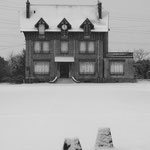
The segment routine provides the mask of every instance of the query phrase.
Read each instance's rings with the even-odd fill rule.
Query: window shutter
[[[88,72],[89,73],[93,74],[95,72],[95,68],[94,63],[93,64],[92,62],[88,64],[89,69]]]
[[[35,53],[40,53],[41,49],[41,43],[37,41],[34,43],[34,49]]]
[[[116,75],[114,74],[118,75],[122,75],[124,72],[124,67],[123,62],[111,62],[110,70],[111,74],[113,74]]]
[[[79,65],[80,71],[79,69],[80,73],[81,74],[85,74],[89,75],[94,74],[95,70],[95,63],[93,62],[80,62],[80,67]]]
[[[90,25],[88,24],[87,23],[84,27],[84,32],[85,36],[89,36],[91,31]]]
[[[39,27],[39,33],[40,35],[44,35],[45,33],[45,25],[44,24],[40,24]]]
[[[68,42],[66,41],[61,41],[61,53],[68,53]]]
[[[34,73],[37,74],[48,74],[49,72],[49,62],[35,62],[34,65]]]
[[[80,48],[79,46],[80,52],[81,53],[85,53],[86,51],[86,42],[82,41],[81,43],[80,41]]]
[[[48,53],[49,51],[49,42],[43,42],[43,52]]]
[[[113,61],[111,64],[110,71],[112,74],[115,73],[115,63]]]
[[[123,63],[119,63],[119,72],[122,73],[123,73]]]
[[[84,67],[83,63],[80,63],[79,68],[80,70],[79,71],[81,74],[84,73]]]
[[[94,53],[95,50],[94,43],[95,42],[92,41],[88,42],[88,52],[90,53]]]

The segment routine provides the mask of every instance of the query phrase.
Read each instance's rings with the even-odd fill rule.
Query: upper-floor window
[[[42,44],[43,51],[44,53],[48,53],[49,51],[49,42],[42,42],[43,46]]]
[[[49,53],[50,50],[49,43],[48,41],[35,41],[34,44],[34,52],[37,53]]]
[[[79,65],[79,70],[80,74],[87,75],[93,75],[95,72],[95,62],[80,62]]]
[[[124,73],[124,62],[122,61],[111,61],[110,64],[110,74],[113,75],[123,75]]]
[[[79,50],[80,53],[94,53],[95,52],[95,48],[94,41],[80,41]]]
[[[68,53],[68,41],[61,41],[61,53],[65,53],[64,54]]]
[[[80,44],[80,53],[85,53],[87,48],[86,47],[86,42],[85,41],[81,41]]]
[[[39,42],[34,42],[34,50],[36,53],[40,53],[41,51],[41,43]]]

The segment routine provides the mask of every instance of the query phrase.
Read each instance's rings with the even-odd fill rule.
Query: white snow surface
[[[97,134],[99,128],[107,127],[111,129],[112,137],[115,150],[149,150],[150,148],[150,81],[141,81],[137,83],[96,84],[24,84],[20,85],[0,84],[0,150],[62,150],[63,145],[65,138],[79,138],[83,150],[94,150]]]
[[[92,22],[94,26],[94,30],[91,31],[96,32],[108,32],[109,25],[108,24],[108,15],[109,13],[105,10],[103,10],[102,14],[102,19],[99,19],[98,16],[98,10],[97,5],[50,5],[46,4],[48,5],[31,5],[31,16],[28,20],[26,17],[26,11],[24,10],[20,12],[20,23],[21,31],[37,31],[36,27],[35,29],[35,25],[42,17],[50,27],[45,31],[59,31],[61,30],[57,27],[60,22],[61,22],[65,17],[70,24],[71,24],[72,28],[72,29],[68,31],[72,32],[77,31],[81,32],[83,31],[80,27],[80,26],[87,18]]]

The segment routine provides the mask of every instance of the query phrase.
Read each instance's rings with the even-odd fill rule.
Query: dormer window
[[[40,38],[44,38],[45,36],[45,30],[49,28],[48,24],[45,22],[43,18],[42,18],[36,23],[35,27],[38,29],[39,35]]]
[[[44,24],[40,24],[38,28],[39,34],[40,35],[44,35],[45,33],[45,25]]]
[[[80,29],[81,27],[84,31],[84,37],[85,39],[89,39],[91,34],[91,30],[94,29],[94,26],[88,18],[81,24]]]
[[[89,24],[86,24],[84,27],[84,36],[90,36],[91,32],[91,29]]]
[[[59,24],[57,27],[61,29],[61,38],[63,39],[67,39],[68,37],[68,30],[71,29],[71,24],[64,18]]]

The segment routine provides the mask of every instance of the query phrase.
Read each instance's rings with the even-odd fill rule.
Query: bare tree
[[[135,52],[133,53],[134,55],[134,59],[137,63],[137,61],[141,61],[145,59],[149,59],[149,56],[150,52],[148,52],[143,49],[138,49],[133,51]]]

